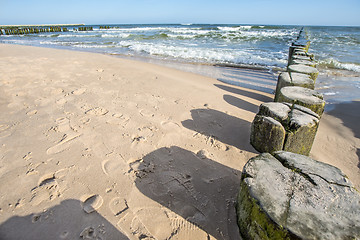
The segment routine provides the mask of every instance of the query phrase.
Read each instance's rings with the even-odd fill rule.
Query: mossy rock
[[[311,79],[309,75],[300,73],[290,72],[283,72],[279,74],[276,90],[275,95],[275,102],[278,99],[280,90],[284,87],[291,86],[297,86],[312,89],[314,89],[315,85],[315,81]]]
[[[252,123],[251,128],[250,143],[257,151],[262,152],[268,152],[272,153],[276,151],[282,150],[285,138],[286,131],[285,130],[281,123],[270,117],[258,115],[256,115]]]
[[[293,64],[288,66],[288,71],[291,72],[295,72],[309,75],[309,76],[315,81],[319,73],[319,72],[316,68],[305,65],[299,64]]]
[[[239,192],[236,205],[238,224],[243,239],[325,239],[329,240],[348,239],[360,239],[360,196],[346,176],[336,167],[317,161],[302,155],[281,151],[272,155],[268,153],[261,154],[249,160],[243,168]]]
[[[321,93],[311,89],[295,86],[291,86],[287,87],[283,87],[279,92],[278,96],[276,100],[278,102],[285,102],[293,104],[297,104],[308,108],[320,116],[321,116],[324,110],[325,106],[325,102]]]

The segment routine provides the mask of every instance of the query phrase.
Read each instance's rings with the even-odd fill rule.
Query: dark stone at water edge
[[[243,169],[237,206],[238,223],[242,237],[246,239],[324,239],[328,240],[351,239],[360,239],[360,195],[339,168],[317,161],[305,156],[288,152],[280,151],[273,156],[268,153],[261,154],[249,160]]]

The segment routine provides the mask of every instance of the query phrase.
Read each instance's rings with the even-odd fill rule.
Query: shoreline
[[[286,69],[281,67],[256,65],[236,64],[190,62],[183,60],[178,60],[171,58],[165,58],[154,56],[131,55],[105,52],[94,49],[68,47],[60,46],[40,46],[15,44],[13,45],[41,47],[52,49],[68,50],[78,52],[98,53],[109,56],[155,64],[201,75],[208,77],[215,78],[229,84],[250,88],[268,93],[272,93],[275,89],[278,74]],[[315,86],[317,90],[323,94],[327,103],[325,111],[329,111],[335,107],[333,105],[344,102],[350,102],[358,99],[357,90],[360,86],[355,84],[358,80],[360,76],[360,73],[348,70],[336,69],[325,67],[318,67],[320,74]],[[239,70],[240,74],[244,71],[250,70],[251,71],[268,72],[267,83],[264,85],[248,84],[248,81],[244,84],[236,78],[235,80],[224,76],[229,75],[232,69]],[[269,81],[272,77],[274,81]]]
[[[55,239],[61,236],[76,238],[92,231],[100,237],[137,239],[141,236],[164,238],[171,236],[180,239],[198,238],[219,239],[239,239],[234,206],[240,180],[241,170],[248,159],[258,154],[249,143],[250,125],[261,103],[273,100],[272,94],[223,83],[216,79],[148,63],[118,58],[96,53],[26,46],[0,44],[0,69],[2,76],[0,83],[0,192],[7,193],[0,197],[0,238],[6,232],[11,240],[25,236],[31,239],[42,237]],[[341,107],[323,115],[310,157],[331,164],[341,169],[360,190],[359,152],[360,144],[357,126],[359,103],[355,102],[349,107]],[[253,81],[263,81],[264,76],[253,70],[242,75]]]

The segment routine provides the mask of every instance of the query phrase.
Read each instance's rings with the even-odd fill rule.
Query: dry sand
[[[260,104],[265,101],[272,101],[273,95],[225,84],[213,79],[160,66],[116,58],[99,54],[0,44],[0,239],[218,239],[239,239],[234,206],[242,168],[248,159],[257,154],[249,143],[250,125]],[[342,169],[360,190],[359,156],[360,146],[358,121],[359,117],[359,102],[355,102],[347,109],[342,107],[323,116],[311,156],[318,160],[332,164]]]

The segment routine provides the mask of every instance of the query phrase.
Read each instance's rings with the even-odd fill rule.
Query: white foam
[[[237,27],[217,27],[219,30],[227,32],[232,32],[242,30],[248,30],[252,28],[252,26],[239,26]]]
[[[324,65],[326,67],[341,69],[346,70],[357,72],[360,72],[360,66],[359,64],[351,63],[342,63],[336,60],[337,59],[329,58],[331,59],[326,59],[319,62],[320,65]]]
[[[197,62],[227,63],[252,64],[258,65],[262,65],[281,66],[282,67],[286,65],[286,59],[277,59],[272,56],[267,57],[255,55],[252,53],[241,50],[227,49],[194,47],[194,48],[189,47],[177,46],[155,43],[134,42],[130,41],[123,41],[119,43],[122,47],[126,47],[125,46],[134,51],[139,53],[144,52],[151,55],[155,55],[159,56],[168,57],[179,58]]]

